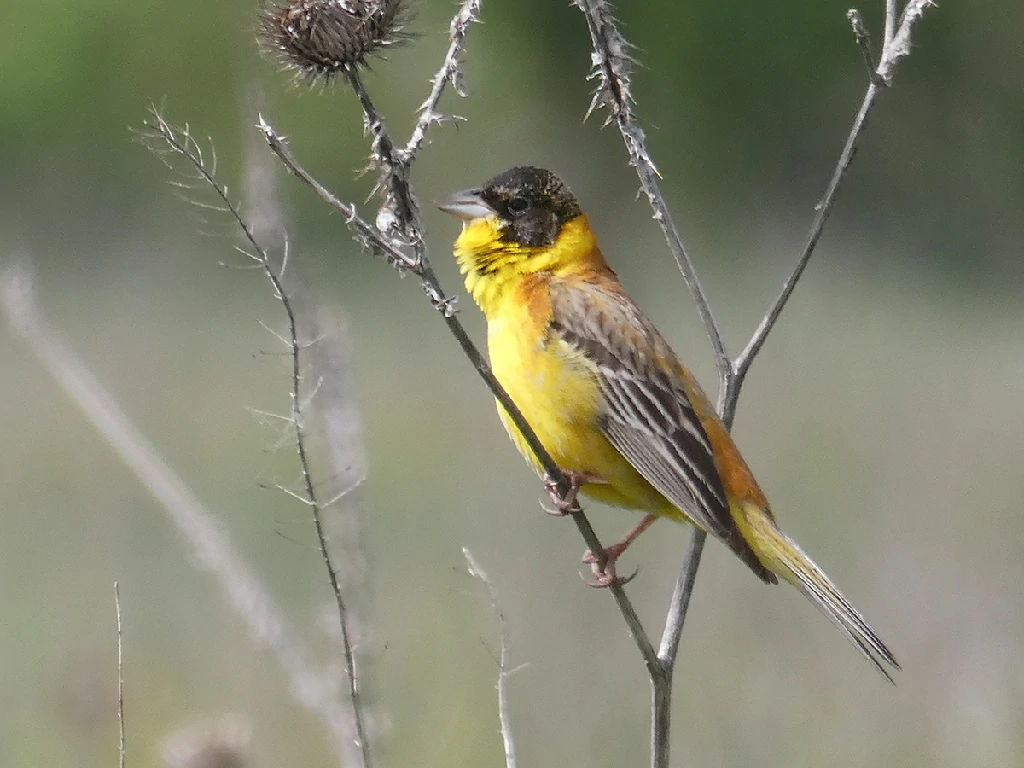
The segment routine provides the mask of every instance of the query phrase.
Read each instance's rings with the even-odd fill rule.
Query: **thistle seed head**
[[[383,49],[404,42],[412,36],[403,29],[409,18],[408,0],[295,0],[282,4],[269,0],[261,15],[261,39],[279,54],[284,64],[309,81],[327,81],[347,67],[365,65],[368,56],[381,53]]]

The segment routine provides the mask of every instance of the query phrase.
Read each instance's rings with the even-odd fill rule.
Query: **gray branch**
[[[26,343],[50,375],[165,512],[191,548],[197,566],[213,575],[231,609],[241,618],[254,645],[269,650],[284,672],[293,698],[321,720],[340,758],[345,749],[344,710],[314,659],[314,655],[288,621],[285,613],[235,549],[229,536],[180,477],[128,417],[124,411],[42,315],[37,304],[30,274],[24,269],[8,265],[0,275],[0,314]]]
[[[436,75],[431,80],[432,88],[430,93],[419,109],[419,117],[412,133],[402,153],[402,162],[407,166],[411,164],[423,143],[430,125],[436,122],[441,122],[444,118],[437,110],[440,99],[449,82],[459,96],[465,96],[466,92],[462,84],[461,58],[469,25],[476,20],[480,9],[481,0],[463,0],[460,9],[451,21],[449,34],[451,42],[443,63]]]
[[[493,611],[498,624],[500,648],[498,664],[499,670],[497,687],[499,720],[502,737],[506,768],[517,768],[517,759],[508,700],[508,678],[511,673],[508,667],[509,650],[508,646],[505,617],[498,601],[496,590],[489,576],[482,568],[467,548],[463,547],[463,554],[466,560],[469,574],[479,580],[485,587]]]
[[[292,301],[283,284],[280,269],[275,266],[249,224],[215,176],[215,166],[207,164],[200,148],[187,129],[180,131],[166,121],[154,107],[151,111],[152,121],[146,126],[163,140],[168,148],[186,162],[200,181],[211,189],[218,198],[218,208],[231,216],[248,244],[247,255],[260,266],[270,282],[275,296],[281,303],[288,320],[288,336],[284,340],[290,352],[291,414],[290,422],[301,469],[305,498],[308,502],[318,546],[335,600],[338,616],[349,699],[355,724],[355,739],[362,768],[372,768],[370,747],[346,600],[343,595],[336,568],[329,551],[323,523],[323,507],[313,478],[301,406],[302,368],[298,321]]]
[[[890,38],[889,31],[895,26],[895,0],[887,0],[886,37],[885,45],[876,72],[886,85],[890,85],[899,61],[912,53],[911,36],[914,27],[928,8],[937,6],[932,0],[909,0],[904,9],[898,26]]]
[[[653,217],[661,228],[678,268],[690,290],[704,326],[713,347],[720,376],[726,376],[730,362],[720,331],[692,260],[682,241],[660,189],[660,175],[647,149],[645,135],[637,122],[632,109],[631,77],[634,60],[629,53],[631,47],[619,30],[607,0],[573,0],[585,16],[592,43],[592,71],[589,79],[598,79],[598,84],[587,115],[601,107],[608,108],[610,115],[607,122],[615,121],[625,143],[630,165],[634,167],[653,211]]]

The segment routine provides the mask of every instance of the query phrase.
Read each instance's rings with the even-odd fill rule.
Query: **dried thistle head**
[[[409,0],[296,0],[283,4],[268,0],[261,15],[261,36],[264,42],[277,51],[286,65],[311,81],[329,80],[348,66],[366,65],[367,56],[381,53],[383,49],[404,42],[412,36],[403,29],[409,18]]]

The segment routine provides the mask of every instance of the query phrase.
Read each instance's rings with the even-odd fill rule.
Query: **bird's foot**
[[[581,472],[569,471],[562,471],[569,484],[568,490],[564,495],[560,491],[557,483],[549,474],[545,474],[543,481],[545,490],[555,507],[549,507],[542,502],[540,507],[548,514],[554,516],[565,516],[578,510],[577,495],[582,485],[590,483],[604,483],[603,479],[597,476]]]
[[[587,550],[582,557],[582,561],[590,565],[593,581],[585,582],[590,586],[596,588],[606,588],[614,586],[623,586],[633,580],[639,572],[639,567],[627,577],[621,577],[617,575],[615,566],[618,559],[625,551],[630,542],[620,542],[604,549],[604,562],[603,567],[599,562],[601,558],[595,555],[591,550]]]
[[[615,544],[605,548],[604,553],[605,562],[603,568],[599,563],[599,558],[589,550],[583,555],[583,562],[590,564],[594,578],[594,582],[588,582],[590,586],[598,588],[605,588],[615,585],[623,585],[634,579],[640,569],[638,568],[629,576],[624,578],[616,576],[615,563],[638,536],[651,526],[658,516],[652,514],[647,514],[623,539]]]

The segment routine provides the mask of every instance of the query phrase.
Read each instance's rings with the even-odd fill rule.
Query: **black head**
[[[562,226],[582,214],[582,210],[566,184],[549,170],[524,165],[508,170],[487,181],[482,187],[458,193],[440,205],[441,209],[467,220],[493,215],[498,219],[503,241],[530,247],[543,247],[554,243]]]

